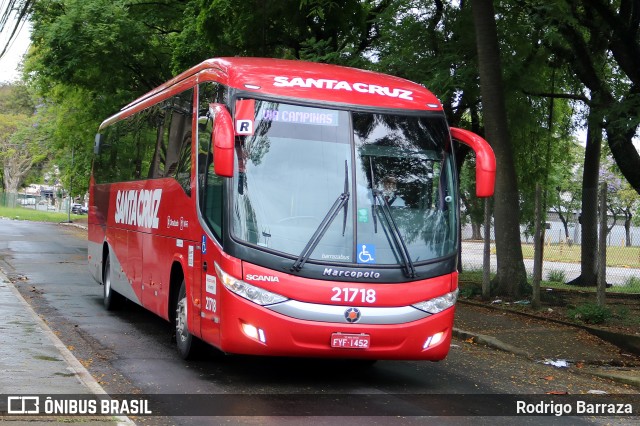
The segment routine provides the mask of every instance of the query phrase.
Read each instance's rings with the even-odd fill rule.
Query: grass
[[[547,281],[541,281],[541,288],[550,288],[563,290],[567,290],[596,293],[597,289],[596,287],[581,287],[573,285],[568,285],[564,283],[553,282]],[[606,289],[606,293],[633,294],[638,294],[640,287],[624,285],[625,286],[614,285]]]
[[[22,220],[45,222],[52,222],[59,223],[68,221],[69,217],[67,213],[53,212],[20,207],[8,207],[0,206],[0,217]],[[86,215],[81,215],[71,214],[71,221],[83,218],[86,218]]]
[[[640,278],[638,277],[632,277],[634,276],[627,278],[624,285],[628,287],[633,287],[640,288]]]
[[[640,268],[640,247],[630,247],[609,245],[607,248],[607,266],[617,267]],[[571,263],[580,263],[581,259],[581,245],[555,244],[545,244],[543,253],[545,261]],[[524,258],[533,259],[534,249],[532,244],[522,244],[522,249]]]

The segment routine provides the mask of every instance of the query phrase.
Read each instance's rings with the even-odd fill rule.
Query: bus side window
[[[191,131],[192,113],[193,91],[194,90],[190,89],[171,98],[165,103],[168,124],[165,120],[165,125],[168,141],[164,161],[164,177],[172,177],[176,179],[188,196],[191,192],[191,142],[192,136]]]
[[[150,167],[148,173],[148,178],[159,178],[163,177],[166,164],[165,161],[167,146],[167,132],[165,130],[168,125],[167,115],[163,104],[160,104],[150,119],[156,122],[154,127],[155,133],[155,139],[153,155],[150,163]]]
[[[94,173],[98,183],[122,182],[133,181],[142,179],[146,176],[152,161],[153,146],[155,139],[155,129],[150,122],[149,118],[153,113],[153,107],[137,114],[122,120],[104,129],[104,139],[100,153],[94,160]]]

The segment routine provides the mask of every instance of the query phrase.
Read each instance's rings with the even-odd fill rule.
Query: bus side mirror
[[[232,119],[230,113],[223,104],[211,104],[214,115],[214,121],[212,139],[214,158],[214,168],[216,175],[224,177],[232,177],[234,166],[234,132]]]
[[[95,155],[99,155],[101,150],[101,147],[103,143],[104,139],[104,135],[100,133],[95,134],[94,149],[94,153]]]
[[[463,129],[451,127],[450,130],[452,138],[472,148],[476,155],[476,197],[488,197],[494,194],[496,167],[495,155],[491,147],[486,140],[472,132]]]

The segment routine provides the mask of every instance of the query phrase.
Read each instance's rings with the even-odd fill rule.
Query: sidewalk
[[[556,323],[500,308],[493,308],[464,301],[458,301],[454,329],[454,336],[464,340],[473,339],[473,342],[526,357],[532,361],[563,364],[577,372],[595,375],[640,388],[640,357],[602,340],[583,329],[567,324]]]
[[[32,309],[4,274],[0,271],[0,309],[3,319],[0,323],[0,388],[3,399],[0,403],[3,412],[8,408],[8,396],[27,396],[49,394],[90,395],[107,395],[103,389],[49,328],[46,324]],[[128,417],[92,417],[54,416],[48,417],[20,416],[11,416],[3,417],[0,413],[0,422],[15,425],[26,424],[31,425],[61,423],[87,423],[93,425],[135,425]]]

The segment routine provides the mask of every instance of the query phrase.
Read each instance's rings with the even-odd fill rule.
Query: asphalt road
[[[190,394],[194,395],[225,394],[243,405],[232,416],[211,418],[193,417],[150,417],[133,419],[140,424],[300,424],[300,418],[290,414],[313,416],[304,420],[304,424],[335,424],[338,419],[353,424],[425,424],[425,417],[412,417],[415,413],[410,409],[386,417],[385,403],[401,407],[404,397],[426,395],[431,402],[416,413],[424,416],[439,416],[436,422],[458,424],[468,420],[482,424],[550,424],[608,424],[612,419],[564,417],[501,417],[487,418],[459,417],[473,412],[473,404],[487,404],[485,400],[474,400],[467,395],[520,394],[531,397],[569,388],[572,393],[584,393],[594,389],[615,393],[625,393],[617,385],[557,369],[463,341],[454,341],[449,357],[440,363],[420,362],[380,361],[372,366],[340,361],[223,356],[212,350],[205,353],[201,360],[187,362],[179,358],[172,341],[171,327],[163,320],[131,303],[115,313],[105,311],[102,306],[102,287],[91,278],[86,267],[86,231],[67,226],[0,219],[0,266],[25,297],[78,359],[110,394]],[[250,395],[278,395],[275,399],[254,397]],[[244,410],[251,415],[239,416]],[[358,416],[341,417],[350,413]]]

